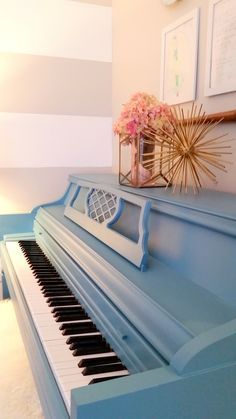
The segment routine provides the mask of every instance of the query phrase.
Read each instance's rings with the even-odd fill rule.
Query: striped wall
[[[13,190],[24,191],[24,206],[8,196],[8,212],[30,209],[36,198],[46,200],[64,188],[58,184],[61,174],[97,167],[100,171],[112,165],[111,100],[111,67],[112,55],[111,0],[0,0],[0,180],[0,213],[5,212],[6,208],[2,203],[4,198],[2,192],[12,188],[12,178],[15,177]],[[45,194],[37,197],[37,189],[34,190],[34,178],[41,191],[39,173],[44,184]],[[27,170],[30,178],[27,195],[24,190],[27,183]],[[48,180],[45,186],[45,172]]]

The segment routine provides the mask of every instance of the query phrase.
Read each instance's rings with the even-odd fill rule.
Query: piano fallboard
[[[73,176],[69,180],[69,187],[63,199],[49,205],[43,205],[31,212],[32,231],[21,234],[19,225],[16,233],[7,230],[1,245],[1,253],[4,277],[13,300],[38,388],[40,397],[46,418],[70,418],[86,419],[90,418],[115,419],[171,418],[192,419],[200,418],[233,419],[236,406],[234,391],[236,384],[235,374],[236,358],[236,283],[235,279],[236,207],[234,195],[205,191],[198,196],[173,195],[168,191],[153,188],[144,190],[119,187],[114,176]],[[106,341],[128,370],[128,375],[120,378],[72,389],[70,394],[71,400],[68,404],[41,340],[41,333],[35,325],[34,315],[27,298],[15,257],[10,249],[16,247],[20,239],[37,241],[38,245],[73,294],[79,301]],[[105,225],[93,228],[95,221],[85,206],[91,204],[90,198],[100,191],[107,193],[108,198],[119,196],[119,204],[109,216],[104,212]],[[113,249],[111,237],[116,238],[117,244]],[[107,240],[101,240],[104,233]]]

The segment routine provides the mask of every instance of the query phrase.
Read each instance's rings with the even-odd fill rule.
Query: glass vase
[[[127,144],[127,139],[125,140],[120,139],[119,146],[119,183],[122,185],[136,187],[162,187],[170,185],[170,164],[166,165],[166,155],[168,151],[164,143],[144,136],[144,135],[140,135],[133,139]]]

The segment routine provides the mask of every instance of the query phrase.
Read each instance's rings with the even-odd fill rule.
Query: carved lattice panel
[[[92,189],[88,196],[87,202],[88,212],[88,216],[99,223],[103,223],[104,221],[108,221],[112,219],[117,210],[118,203],[116,195],[101,189]]]

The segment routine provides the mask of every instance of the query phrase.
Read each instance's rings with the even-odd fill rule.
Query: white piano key
[[[65,335],[64,337],[59,329],[58,325],[56,323],[56,327],[45,326],[40,329],[41,331],[41,337],[43,341],[59,339],[57,340],[64,340],[65,342]]]
[[[34,320],[36,325],[37,323],[38,327],[45,326],[54,326],[56,324],[60,325],[60,323],[55,323],[55,321],[53,317],[52,316],[51,312],[49,313],[45,313],[35,314]]]
[[[64,369],[60,370],[62,369],[57,369],[57,376],[59,377],[63,377],[63,376],[67,377],[70,376],[70,377],[77,374],[80,369],[79,370],[78,363],[76,363],[76,368],[74,367],[72,367]]]
[[[73,357],[73,364],[75,359],[76,362],[76,366],[82,360],[90,359],[95,358],[100,358],[110,356],[116,356],[115,352],[111,351],[112,352],[109,352],[97,354],[84,355]],[[69,362],[61,362],[57,363],[54,363],[55,368],[57,371],[61,371],[71,367],[71,363]]]
[[[44,344],[48,346],[46,347],[51,347],[51,346],[55,347],[56,345],[56,347],[65,346],[67,345],[68,346],[66,343],[66,342],[68,338],[68,336],[64,337],[64,339],[58,339],[48,340],[47,343]]]
[[[79,361],[85,359],[84,357],[80,357],[80,360],[77,360],[76,364],[76,368],[73,366],[72,366],[65,368],[58,368],[56,369],[58,377],[72,377],[74,375],[82,374],[82,372],[85,367],[80,368],[78,365]],[[110,354],[108,355],[107,352],[106,354],[102,354],[102,357],[98,357],[97,355],[93,355],[93,357],[100,358],[104,357],[105,358],[107,356],[113,356]],[[113,353],[115,359],[115,353]],[[64,379],[67,380],[66,378]]]
[[[30,310],[34,316],[34,314],[37,314],[50,313],[51,311],[49,306],[45,303],[36,301],[29,299],[27,299],[28,305],[30,306]]]
[[[48,345],[49,342],[45,342],[44,346],[46,350],[48,356],[52,361],[54,366],[54,370],[56,371],[60,371],[63,369],[65,370],[70,367],[76,365],[77,368],[79,362],[83,359],[90,359],[95,357],[97,358],[107,356],[115,355],[114,351],[110,352],[103,352],[99,354],[87,355],[74,356],[72,351],[69,349],[68,345],[63,346],[56,346]]]
[[[97,374],[93,375],[83,376],[81,372],[81,374],[73,375],[65,377],[65,376],[61,377],[60,382],[63,388],[65,392],[74,388],[79,388],[83,386],[89,385],[90,382],[94,379],[99,378],[103,378],[114,377],[119,376],[120,377],[128,375],[128,371],[126,370],[122,370],[124,371],[117,371],[106,373]]]
[[[60,361],[56,362],[54,359],[54,369],[57,371],[65,369],[70,368],[73,366],[76,366],[77,368],[78,360],[77,362],[77,357],[72,357],[74,358],[68,361]]]
[[[52,348],[46,346],[46,343],[44,346],[49,360],[50,360],[52,364],[55,362],[59,362],[72,361],[74,357],[73,356],[72,352],[65,346],[55,349],[55,347],[52,351]]]

